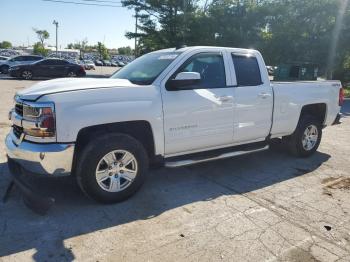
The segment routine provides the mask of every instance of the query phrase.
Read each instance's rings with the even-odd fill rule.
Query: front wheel
[[[8,74],[9,68],[9,66],[7,65],[4,65],[0,66],[0,72],[4,74]]]
[[[78,183],[82,190],[90,197],[102,203],[113,203],[122,201],[130,197],[138,190],[145,180],[148,167],[148,159],[146,151],[141,143],[132,137],[122,134],[108,134],[90,142],[82,151],[78,158],[78,162],[76,172]]]
[[[294,155],[298,157],[306,157],[310,156],[315,153],[318,148],[321,141],[322,135],[322,127],[320,121],[316,118],[310,115],[302,116],[294,133],[290,137],[285,138],[290,152]]]

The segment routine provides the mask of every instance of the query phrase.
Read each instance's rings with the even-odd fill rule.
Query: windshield
[[[147,85],[151,84],[166,67],[182,52],[159,52],[157,53],[152,53],[144,55],[135,60],[124,67],[111,76],[111,78],[118,79],[126,79],[135,84],[143,85]]]

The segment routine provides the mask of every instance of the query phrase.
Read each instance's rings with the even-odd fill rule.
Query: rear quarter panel
[[[306,105],[321,103],[326,104],[326,116],[323,125],[331,125],[335,119],[340,110],[339,104],[339,90],[341,87],[340,81],[307,81],[305,82],[272,82],[274,93],[274,105],[273,124],[271,132],[272,137],[276,137],[280,136],[289,135],[293,133],[297,126],[302,108]]]

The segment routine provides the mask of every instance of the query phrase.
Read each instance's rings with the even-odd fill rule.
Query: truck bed
[[[274,98],[273,123],[271,131],[272,137],[284,136],[293,133],[297,125],[303,105],[316,104],[322,104],[326,106],[326,118],[323,124],[325,125],[331,125],[335,119],[340,109],[338,102],[339,98],[339,90],[341,87],[341,82],[332,80],[330,81],[310,81],[288,82],[271,82],[272,88],[273,86]]]

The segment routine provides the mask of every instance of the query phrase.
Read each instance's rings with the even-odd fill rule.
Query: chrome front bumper
[[[63,176],[70,175],[72,167],[73,158],[74,152],[74,144],[60,144],[56,143],[46,144],[32,143],[25,141],[20,142],[17,146],[13,140],[11,134],[8,134],[5,141],[6,147],[7,156],[20,165],[23,169],[32,173],[54,176]]]

